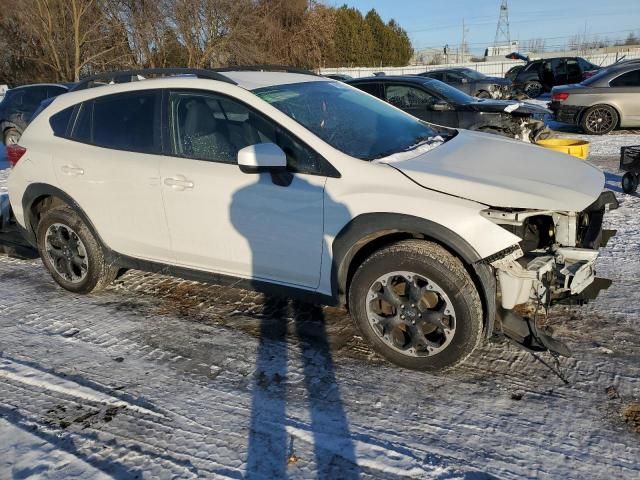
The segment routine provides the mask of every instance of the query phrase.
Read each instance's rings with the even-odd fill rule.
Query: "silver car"
[[[560,122],[579,125],[586,134],[600,135],[608,133],[616,128],[629,127],[640,127],[640,61],[627,61],[607,68],[578,84],[558,86],[552,89],[552,101],[549,108],[554,112],[554,118]]]

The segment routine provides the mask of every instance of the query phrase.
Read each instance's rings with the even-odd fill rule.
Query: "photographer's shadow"
[[[354,443],[351,437],[347,418],[337,382],[322,307],[273,295],[267,291],[261,314],[260,337],[252,389],[252,402],[247,464],[247,478],[279,479],[287,477],[288,464],[296,462],[296,436],[292,434],[294,429],[309,429],[313,440],[316,474],[318,478],[331,478],[352,479],[359,476]],[[231,222],[236,230],[249,242],[255,277],[264,272],[264,266],[273,261],[273,253],[265,245],[264,239],[255,239],[256,222],[267,221],[247,214],[248,205],[270,188],[271,177],[267,172],[256,175],[256,182],[234,193],[230,210]],[[299,346],[311,424],[306,426],[287,418],[286,412],[288,356],[287,333],[296,333]],[[296,189],[305,189],[324,196],[323,185],[313,185],[296,175],[294,180]],[[254,289],[265,292],[264,284],[255,281]],[[286,195],[288,186],[274,186]],[[324,209],[330,200],[324,197]],[[331,204],[331,208],[339,208],[337,204]]]

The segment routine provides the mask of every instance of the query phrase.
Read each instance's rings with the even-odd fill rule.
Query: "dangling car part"
[[[608,288],[610,281],[596,277],[595,263],[599,248],[604,247],[616,231],[602,229],[602,220],[606,210],[618,208],[618,203],[614,194],[609,191],[601,194],[597,201],[581,212],[490,209],[481,212],[485,217],[522,238],[518,246],[486,260],[496,269],[499,285],[500,307],[499,311],[502,322],[503,332],[518,343],[530,349],[548,349],[565,356],[569,355],[569,349],[553,338],[533,321],[538,314],[546,315],[550,306],[561,303],[581,304],[595,298],[600,290]],[[512,310],[517,306],[527,314],[523,318]]]

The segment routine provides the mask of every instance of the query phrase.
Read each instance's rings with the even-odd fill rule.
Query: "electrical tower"
[[[497,47],[502,44],[503,45],[509,45],[511,40],[510,37],[509,27],[508,6],[508,0],[501,0],[499,19],[498,21],[494,43],[494,46]]]

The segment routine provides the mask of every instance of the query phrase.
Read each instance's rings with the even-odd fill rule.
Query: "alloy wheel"
[[[451,342],[456,330],[456,316],[451,301],[441,287],[434,282],[421,275],[406,271],[397,271],[380,276],[369,288],[366,301],[366,313],[370,325],[379,338],[391,348],[405,355],[416,357],[426,357],[434,355],[445,349]]]
[[[595,133],[607,132],[612,128],[614,120],[613,114],[609,109],[605,108],[597,108],[588,113],[586,120],[587,128],[591,131]]]
[[[53,223],[47,230],[45,236],[45,250],[50,262],[57,274],[67,281],[74,283],[80,283],[87,277],[89,265],[87,251],[84,244],[75,231],[66,225],[58,223]]]
[[[531,98],[536,98],[541,95],[542,91],[542,86],[535,82],[534,83],[530,83],[526,85],[524,90],[526,95]]]

